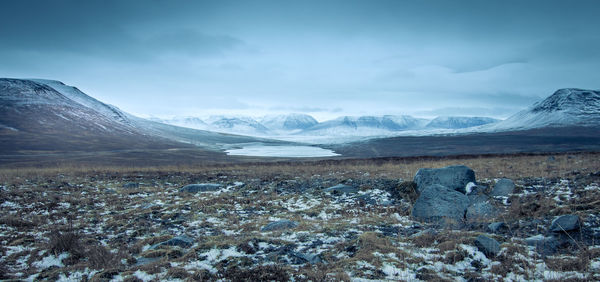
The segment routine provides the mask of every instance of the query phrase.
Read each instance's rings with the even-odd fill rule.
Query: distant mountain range
[[[569,88],[559,90],[545,99],[503,121],[485,117],[440,117],[430,120],[403,115],[361,116],[345,116],[332,120],[319,122],[309,115],[295,114],[268,116],[258,119],[247,117],[215,116],[205,119],[194,117],[179,117],[171,119],[143,119],[127,113],[114,106],[106,104],[87,95],[76,88],[57,81],[33,79],[0,79],[0,155],[42,152],[49,153],[76,151],[120,150],[131,148],[143,149],[200,148],[215,152],[249,143],[278,145],[291,143],[266,138],[274,138],[291,141],[302,141],[320,144],[347,143],[352,141],[396,136],[453,135],[501,132],[562,127],[600,127],[600,91]]]
[[[212,116],[205,120],[195,117],[178,117],[170,119],[152,119],[156,121],[174,125],[218,132],[257,136],[269,136],[275,138],[279,135],[316,136],[328,136],[332,137],[341,136],[371,136],[392,135],[399,132],[409,131],[445,129],[463,129],[498,122],[499,120],[486,117],[438,117],[432,120],[403,115],[363,116],[344,116],[331,120],[319,122],[310,115],[293,113],[285,115],[269,116],[257,120],[247,116]]]

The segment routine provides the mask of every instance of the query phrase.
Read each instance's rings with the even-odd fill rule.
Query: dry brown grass
[[[442,167],[459,163],[471,167],[479,178],[491,178],[498,177],[519,178],[533,176],[549,178],[564,177],[575,171],[581,174],[594,173],[600,170],[600,153],[581,153],[577,154],[554,154],[554,161],[549,160],[547,155],[466,156],[462,157],[365,159],[353,160],[304,161],[284,162],[264,162],[260,163],[184,166],[158,166],[132,167],[90,166],[80,165],[39,168],[0,168],[0,182],[21,183],[26,179],[34,181],[51,178],[58,184],[64,179],[60,176],[66,176],[86,178],[91,175],[101,178],[123,179],[130,180],[139,174],[151,174],[159,176],[184,176],[191,177],[202,175],[209,179],[216,179],[222,175],[238,176],[248,178],[260,178],[264,180],[287,179],[297,176],[309,176],[321,174],[349,177],[363,177],[367,174],[372,177],[395,179],[412,179],[418,169],[426,167]]]
[[[523,218],[537,218],[546,216],[556,207],[556,203],[549,195],[538,193],[535,194],[522,196],[517,196],[511,197],[511,204],[508,210],[508,218],[514,219]]]
[[[524,275],[528,279],[531,275],[530,271],[535,267],[531,263],[524,259],[521,258],[525,257],[529,257],[527,249],[524,246],[511,243],[503,246],[504,248],[501,252],[495,259],[497,261],[501,263],[493,266],[492,265],[491,272],[501,276],[506,277],[508,273],[512,273]]]

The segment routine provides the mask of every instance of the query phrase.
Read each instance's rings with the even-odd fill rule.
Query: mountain
[[[164,123],[177,126],[189,128],[203,130],[209,130],[210,126],[205,122],[201,119],[197,117],[173,117],[175,118],[166,119],[152,118],[148,119],[157,122]]]
[[[382,116],[361,116],[357,117],[349,116],[345,116],[332,120],[320,123],[301,132],[300,134],[317,135],[349,135],[362,136],[383,135],[398,131],[417,129],[422,128],[426,122],[426,120],[404,115],[400,116],[388,115]]]
[[[548,127],[583,126],[600,126],[600,91],[588,90],[573,88],[560,89],[550,96],[542,101],[535,104],[529,108],[518,113],[506,119],[497,123],[482,127],[481,131],[496,131],[519,130]]]
[[[0,139],[1,147],[0,152],[7,153],[42,151],[66,151],[113,150],[130,147],[147,148],[157,148],[186,147],[169,140],[157,137],[148,137],[138,131],[130,124],[124,122],[124,117],[118,112],[112,112],[110,107],[106,107],[103,111],[97,111],[73,100],[48,85],[29,80],[9,79],[0,79]]]
[[[257,136],[263,135],[267,135],[269,131],[265,126],[250,117],[238,116],[210,116],[207,120],[211,130],[219,132],[238,134],[253,135]]]
[[[47,153],[81,151],[107,151],[141,149],[200,148],[220,152],[224,147],[242,143],[258,142],[278,144],[282,142],[251,137],[234,135],[184,128],[143,119],[124,112],[116,107],[101,102],[87,95],[74,87],[68,86],[58,81],[40,80],[8,79],[2,78],[0,82],[0,147],[0,154],[21,154],[29,152],[43,152]]]
[[[450,116],[446,116],[442,117],[438,117],[430,121],[426,126],[427,128],[446,129],[459,129],[466,128],[488,124],[500,121],[499,120],[487,117],[472,117]]]
[[[269,129],[275,131],[290,131],[303,130],[314,126],[319,123],[315,118],[309,115],[292,113],[292,114],[281,115],[265,116],[261,121],[262,124]]]

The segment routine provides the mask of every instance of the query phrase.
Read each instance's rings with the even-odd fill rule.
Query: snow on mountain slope
[[[438,117],[430,121],[426,126],[428,128],[451,129],[457,129],[466,128],[488,124],[500,121],[499,120],[487,117],[473,117],[451,116],[445,116],[441,117]]]
[[[173,148],[174,146],[185,147],[169,140],[156,137],[144,136],[130,126],[117,122],[114,118],[108,117],[67,97],[47,85],[28,80],[12,79],[0,79],[0,134],[0,155],[17,155],[29,152],[108,151],[132,148],[151,149],[158,149]]]
[[[165,119],[157,119],[151,118],[150,120],[158,122],[160,122],[177,126],[195,129],[204,130],[210,130],[210,126],[205,122],[201,119],[197,117],[173,117],[175,118]]]
[[[415,129],[423,127],[425,120],[416,118],[409,116],[398,116],[386,115],[384,116],[362,116],[358,117],[348,116],[344,116],[333,120],[322,122],[299,133],[303,135],[311,135],[342,136],[346,135],[367,136],[388,135],[397,131]]]
[[[544,100],[535,104],[529,108],[495,124],[485,125],[479,128],[479,130],[488,132],[493,131],[520,130],[547,127],[578,126],[600,126],[600,91],[588,90],[572,88],[559,89],[553,94]]]
[[[116,107],[99,101],[89,96],[82,92],[76,87],[66,85],[60,81],[40,79],[29,79],[32,81],[49,86],[65,96],[70,99],[89,108],[117,121],[124,124],[129,124],[129,120],[127,118],[127,114],[122,111]]]
[[[43,84],[39,84],[29,80],[11,79],[0,79],[0,100],[4,106],[9,105],[15,106],[32,105],[70,105],[71,101],[66,97],[52,88]]]
[[[269,129],[264,126],[260,123],[250,117],[240,116],[212,116],[207,119],[207,121],[212,131],[227,133],[240,134],[259,136],[263,136],[269,134]]]
[[[181,127],[148,120],[131,115],[111,105],[106,104],[91,97],[74,87],[66,85],[58,81],[37,79],[33,80],[13,79],[2,79],[3,85],[8,85],[0,89],[10,88],[10,90],[2,91],[2,97],[7,96],[5,100],[14,99],[22,103],[35,101],[39,104],[43,100],[47,104],[57,104],[62,103],[68,105],[68,109],[44,107],[40,109],[72,120],[78,120],[85,124],[95,124],[102,129],[115,131],[115,134],[124,131],[130,134],[144,136],[147,140],[166,139],[177,142],[191,144],[211,150],[222,150],[223,145],[253,142],[282,143],[277,141],[245,136],[239,136]],[[63,127],[66,131],[65,123],[55,122],[46,127]],[[9,123],[1,122],[5,128],[10,127],[16,128]],[[44,96],[34,96],[36,92],[44,92]],[[21,87],[9,86],[13,84],[26,85]],[[16,115],[7,117],[14,120],[18,119]],[[6,107],[9,102],[2,101]],[[35,118],[37,114],[30,114]],[[7,106],[11,109],[15,107]],[[68,131],[64,134],[68,136]],[[25,97],[22,95],[30,95]]]
[[[274,131],[294,131],[306,129],[316,125],[318,122],[315,118],[309,115],[303,114],[291,113],[293,114],[265,116],[260,122],[267,128]]]

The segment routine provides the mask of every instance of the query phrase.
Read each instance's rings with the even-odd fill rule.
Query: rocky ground
[[[0,279],[33,280],[191,281],[196,280],[250,281],[269,280],[319,281],[422,280],[475,281],[501,280],[600,281],[600,167],[597,155],[565,155],[529,156],[417,161],[396,160],[355,163],[305,163],[293,165],[256,165],[202,168],[135,169],[50,171],[46,170],[4,171],[0,182]],[[454,164],[468,165],[448,172],[416,170],[421,167],[442,167]]]

